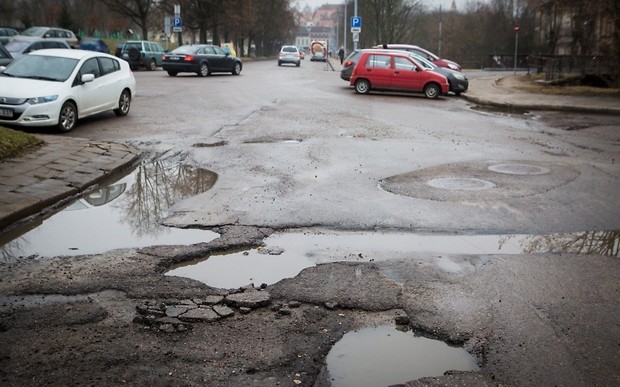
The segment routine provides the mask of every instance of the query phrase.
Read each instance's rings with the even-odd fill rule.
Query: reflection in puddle
[[[443,375],[447,370],[474,371],[478,370],[476,359],[462,348],[452,347],[441,341],[414,336],[412,332],[402,332],[392,327],[386,326],[367,328],[354,332],[346,333],[341,340],[337,342],[327,355],[326,361],[331,381],[333,387],[343,386],[370,387],[395,385],[425,377],[434,377]]]
[[[173,267],[167,274],[195,279],[213,287],[224,288],[234,288],[250,284],[273,284],[285,278],[295,277],[302,269],[318,264],[342,261],[356,261],[360,262],[411,259],[416,254],[429,254],[428,258],[440,269],[452,273],[458,273],[468,269],[459,263],[440,255],[468,255],[566,253],[618,256],[620,231],[604,231],[535,236],[529,235],[448,235],[366,232],[319,233],[297,232],[273,234],[265,240],[266,248],[215,256]]]
[[[130,174],[117,182],[88,194],[75,201],[58,213],[45,220],[37,227],[0,247],[0,261],[8,262],[22,257],[94,254],[120,248],[136,248],[157,245],[184,245],[210,241],[218,236],[211,231],[168,228],[161,226],[158,222],[163,212],[176,202],[209,190],[215,183],[217,175],[210,171],[164,161],[156,161],[142,164]]]

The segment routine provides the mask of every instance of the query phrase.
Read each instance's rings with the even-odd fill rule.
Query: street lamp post
[[[312,22],[307,22],[306,24],[306,28],[308,32],[309,43],[308,45],[310,46],[312,41],[311,36]]]
[[[347,6],[348,0],[344,0],[344,10],[343,29],[343,47],[346,54],[347,46],[347,27],[348,25],[347,20],[348,22],[347,15]]]
[[[520,29],[520,28],[519,24],[516,24],[514,28],[515,34],[515,44],[514,63],[514,74],[516,74],[517,65],[518,45],[518,36]]]

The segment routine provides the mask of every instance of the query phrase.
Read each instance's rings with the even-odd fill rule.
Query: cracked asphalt
[[[136,72],[141,92],[126,120],[104,115],[84,121],[71,136],[121,142],[151,158],[182,157],[186,162],[218,173],[217,183],[207,191],[174,204],[161,222],[169,226],[212,229],[221,236],[207,243],[113,250],[102,254],[26,259],[0,265],[0,382],[4,385],[106,385],[129,384],[238,386],[331,385],[324,357],[344,333],[370,326],[405,324],[410,331],[464,347],[477,358],[481,370],[401,382],[406,386],[433,385],[619,385],[619,270],[617,257],[567,248],[560,253],[506,254],[400,254],[395,246],[350,247],[348,254],[365,256],[365,261],[332,261],[307,268],[293,278],[234,289],[214,288],[198,281],[164,274],[173,264],[261,246],[270,234],[298,230],[344,232],[392,230],[452,234],[550,233],[619,230],[619,204],[614,199],[619,185],[617,116],[541,112],[516,116],[474,111],[466,100],[450,98],[435,101],[392,95],[357,96],[320,63],[303,63],[300,71],[259,62],[247,64],[241,77],[214,76],[203,80],[185,76],[172,80],[160,72]],[[434,190],[424,181],[442,178],[469,178],[492,182],[498,190]],[[549,172],[522,176],[497,173],[487,167],[505,164],[533,166]],[[208,83],[210,92],[227,98],[207,97],[197,81]],[[202,312],[188,317],[177,311],[183,306]],[[174,106],[172,101],[182,94],[188,99]],[[272,82],[275,76],[287,82]]]

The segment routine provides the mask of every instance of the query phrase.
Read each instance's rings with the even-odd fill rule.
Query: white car
[[[128,114],[131,102],[136,92],[136,82],[128,62],[108,54],[82,50],[56,49],[44,49],[32,52],[13,61],[6,67],[0,67],[0,124],[23,126],[55,126],[60,132],[69,132],[76,126],[78,119],[99,113],[112,110],[118,116],[124,116]]]

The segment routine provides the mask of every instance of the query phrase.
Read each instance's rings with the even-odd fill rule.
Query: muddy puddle
[[[363,232],[296,232],[275,233],[264,241],[265,247],[223,255],[216,255],[174,267],[167,274],[195,279],[213,287],[224,288],[234,288],[251,284],[273,284],[285,278],[295,277],[302,269],[319,264],[341,261],[367,262],[418,258],[423,257],[430,260],[441,270],[456,273],[467,269],[450,259],[449,255],[470,255],[568,253],[618,256],[620,231],[591,232],[541,235],[448,235],[401,233]]]
[[[404,332],[389,326],[363,328],[358,331],[346,333],[332,348],[326,358],[327,367],[332,387],[369,387],[399,385],[405,382],[425,377],[434,377],[443,375],[445,371],[451,370],[468,371],[478,371],[477,360],[463,348],[450,346],[441,341],[416,336],[410,331]]]
[[[158,221],[169,207],[180,200],[209,190],[216,183],[217,175],[210,171],[196,168],[169,161],[150,161],[140,165],[128,175],[109,185],[92,191],[76,200],[59,212],[25,230],[18,230],[23,233],[17,237],[10,235],[11,241],[0,240],[0,262],[9,262],[27,257],[69,256],[87,254],[95,254],[121,248],[137,248],[156,245],[187,245],[214,240],[218,235],[210,231],[172,228],[161,226]]]

